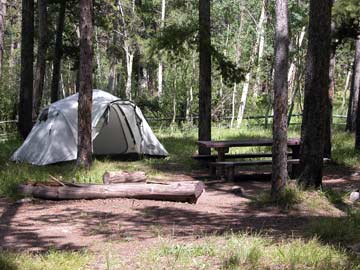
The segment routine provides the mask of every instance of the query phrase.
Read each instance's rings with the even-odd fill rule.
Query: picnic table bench
[[[213,141],[198,141],[198,144],[205,147],[215,149],[217,153],[216,155],[203,155],[193,156],[194,159],[203,160],[207,160],[212,174],[219,172],[221,176],[225,176],[229,180],[234,180],[235,168],[239,166],[264,165],[272,165],[272,159],[262,160],[253,160],[231,161],[226,161],[226,159],[242,158],[245,159],[268,157],[272,157],[272,153],[255,153],[233,154],[228,154],[230,148],[237,147],[269,146],[273,145],[273,139],[247,139],[245,140]],[[300,138],[292,138],[288,140],[287,144],[290,151],[286,154],[292,159],[288,159],[288,165],[291,165],[290,173],[290,177],[293,178],[297,177],[299,172],[300,142]]]

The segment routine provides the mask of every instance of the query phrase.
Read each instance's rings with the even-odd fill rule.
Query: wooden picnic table
[[[273,139],[244,139],[242,140],[235,140],[213,141],[198,141],[199,145],[209,148],[214,148],[217,152],[217,161],[224,161],[225,154],[229,152],[229,148],[236,147],[240,147],[263,146],[273,146]],[[292,151],[293,158],[299,158],[300,152],[300,138],[288,138],[288,146]]]
[[[198,141],[198,144],[205,147],[215,149],[217,152],[216,162],[223,162],[226,158],[226,153],[228,153],[230,148],[237,147],[241,147],[264,146],[273,146],[273,139],[242,139],[240,140],[234,140],[212,141]],[[292,159],[300,159],[300,138],[289,138],[287,144],[289,149],[291,149],[291,153]],[[292,168],[292,174],[296,174],[298,170],[298,165],[294,164]]]

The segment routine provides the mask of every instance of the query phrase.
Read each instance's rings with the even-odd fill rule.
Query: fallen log
[[[19,185],[19,192],[23,195],[42,199],[57,200],[90,199],[123,198],[147,199],[196,203],[198,199],[204,190],[204,184],[199,181],[194,182],[174,182],[166,184],[129,183],[123,184],[106,184],[102,185],[96,184],[80,184],[76,186],[40,186],[25,184]]]
[[[137,182],[145,182],[147,179],[145,172],[140,171],[136,172],[118,171],[108,171],[104,173],[103,178],[103,183],[106,184],[118,183]]]

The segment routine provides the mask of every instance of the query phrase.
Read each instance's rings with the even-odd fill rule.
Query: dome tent
[[[166,156],[169,154],[155,136],[139,108],[133,103],[129,101],[123,101],[116,97],[106,92],[99,90],[93,90],[92,127],[93,153],[102,155],[121,154],[128,154],[133,153],[157,156]],[[77,141],[78,137],[77,133],[78,123],[78,93],[58,101],[43,109],[30,133],[20,148],[12,155],[11,160],[22,162],[28,162],[35,165],[45,165],[60,162],[74,160],[77,156]]]

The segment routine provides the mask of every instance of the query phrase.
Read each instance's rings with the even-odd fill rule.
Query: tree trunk
[[[19,120],[18,118],[19,131],[24,140],[30,132],[32,127],[32,116],[33,82],[34,43],[34,0],[22,0],[22,16],[21,39],[21,72],[20,89],[19,112]]]
[[[1,81],[2,73],[2,67],[4,51],[4,43],[5,25],[6,8],[6,4],[7,0],[0,0],[0,79]]]
[[[59,98],[59,87],[61,67],[61,62],[63,51],[63,35],[65,20],[66,4],[66,0],[60,2],[60,8],[58,17],[56,33],[56,37],[54,53],[53,68],[53,72],[51,90],[51,103],[55,102],[60,99]]]
[[[272,168],[271,195],[273,199],[278,199],[284,191],[288,175],[287,168],[287,122],[288,100],[288,83],[287,79],[288,67],[289,40],[288,25],[288,7],[287,0],[276,0],[276,7],[275,44],[274,89],[274,114],[273,127]]]
[[[332,140],[332,126],[333,118],[332,120],[333,104],[333,99],[335,88],[335,73],[336,57],[335,52],[334,50],[331,54],[330,64],[329,69],[329,85],[328,94],[326,100],[326,114],[325,123],[324,144],[324,157],[327,158],[331,158]]]
[[[101,53],[99,45],[98,32],[96,27],[95,29],[95,33],[96,51],[96,68],[97,80],[98,82],[102,82],[102,72],[101,57]],[[101,88],[100,84],[99,86],[98,84],[97,88]]]
[[[232,104],[231,117],[230,128],[233,128],[234,127],[235,113],[235,106],[237,90],[237,85],[238,84],[234,83],[232,95]]]
[[[190,182],[183,181],[185,182],[153,183],[136,183],[101,185],[91,184],[85,184],[58,186],[47,186],[19,185],[19,192],[26,196],[32,196],[36,198],[55,200],[89,199],[125,198],[160,200],[196,203],[198,199],[204,190],[204,184],[198,181]]]
[[[78,144],[77,165],[89,169],[92,161],[92,84],[92,70],[93,58],[92,37],[93,33],[92,16],[92,0],[80,0],[80,80],[78,116]]]
[[[331,32],[331,10],[332,0],[310,0],[309,33],[306,63],[305,91],[303,117],[301,136],[300,163],[302,171],[299,180],[299,184],[304,187],[310,187],[308,186],[318,187],[322,185],[323,160],[324,148],[324,132],[326,117],[326,102],[329,86],[329,75]]]
[[[128,47],[126,45],[125,49],[126,57],[126,65],[127,75],[126,86],[125,90],[126,98],[129,100],[133,99],[132,98],[131,93],[132,95],[131,89],[132,91],[132,76],[133,64],[134,54],[131,52],[130,52]]]
[[[240,128],[243,119],[245,108],[246,103],[248,94],[250,78],[251,74],[252,73],[248,72],[245,77],[245,81],[244,81],[242,93],[240,102],[239,107],[237,119],[237,128]]]
[[[358,94],[359,96],[360,94],[360,37],[359,35],[356,41],[356,46],[355,51],[356,49],[355,57],[356,61],[354,61],[353,78],[352,84],[352,88],[354,88],[353,92]],[[360,149],[360,107],[359,105],[360,101],[360,97],[358,97],[358,101],[356,115],[355,136],[355,147],[356,149]]]
[[[199,112],[198,135],[198,140],[211,140],[211,45],[210,12],[210,0],[199,0]],[[210,148],[203,147],[199,146],[198,153],[201,155],[210,155]]]
[[[48,24],[47,17],[47,0],[38,0],[38,14],[39,22],[38,31],[39,35],[38,44],[38,50],[36,67],[35,76],[34,86],[33,109],[33,120],[35,120],[39,114],[43,92],[46,67],[46,56],[48,44],[48,40],[47,37],[48,33],[47,24]]]
[[[107,88],[110,93],[115,94],[115,90],[116,72],[116,61],[114,60],[112,60],[110,65],[109,72],[108,80],[108,84]]]
[[[257,36],[258,42],[257,41],[258,47],[258,57],[257,61],[256,80],[254,90],[254,96],[256,96],[259,94],[261,86],[261,67],[262,63],[261,62],[264,54],[265,42],[265,27],[267,19],[267,12],[268,0],[263,0],[262,4],[260,17],[259,20],[257,27],[258,37]]]
[[[162,94],[163,90],[163,64],[162,60],[159,61],[158,70],[158,96],[159,98]],[[161,30],[164,28],[165,24],[165,18],[166,4],[166,0],[162,0],[161,3],[161,24],[160,28]]]
[[[360,91],[359,91],[360,69],[360,38],[359,36],[356,40],[355,47],[355,55],[354,57],[353,68],[351,86],[350,92],[349,105],[347,119],[346,131],[350,131],[351,132],[355,131],[356,127],[357,119],[358,103]]]
[[[350,82],[351,74],[352,74],[351,69],[346,72],[346,77],[345,84],[343,90],[343,95],[341,107],[341,114],[343,114],[345,110],[346,102],[346,97]]]

